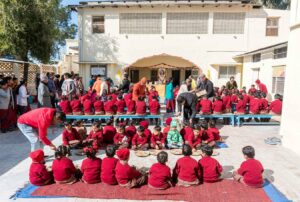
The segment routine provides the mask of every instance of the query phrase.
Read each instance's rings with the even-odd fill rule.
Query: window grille
[[[244,34],[245,14],[246,13],[232,13],[216,12],[218,13],[214,13],[213,32],[215,34]]]
[[[220,66],[219,69],[219,78],[226,78],[226,79],[236,75],[236,67],[234,66]]]
[[[105,19],[104,16],[93,16],[92,19],[92,33],[104,33],[105,31],[104,23]]]
[[[279,18],[277,17],[268,17],[266,23],[266,36],[278,36],[278,26]]]

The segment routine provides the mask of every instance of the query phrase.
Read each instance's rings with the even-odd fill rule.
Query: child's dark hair
[[[154,128],[155,131],[161,132],[161,127],[158,125],[157,124]]]
[[[157,157],[157,161],[162,164],[165,164],[168,160],[168,153],[164,151],[162,151],[158,153]]]
[[[221,100],[223,99],[219,96],[215,96],[215,99],[217,100]]]
[[[266,96],[267,96],[265,92],[261,92],[261,97],[266,98]]]
[[[55,158],[57,159],[61,159],[62,157],[71,156],[70,148],[64,145],[60,145],[55,152]]]
[[[184,144],[182,148],[182,152],[184,156],[188,156],[192,155],[192,149],[190,145],[188,144]]]
[[[248,157],[249,158],[254,158],[255,154],[255,149],[251,146],[247,146],[243,147],[242,151],[244,155]]]
[[[239,94],[238,97],[240,100],[243,100],[244,96],[241,94]]]
[[[139,96],[138,99],[140,101],[144,101],[144,96]]]
[[[211,128],[215,128],[216,122],[214,120],[210,120],[209,123],[209,127]]]
[[[275,94],[274,97],[276,99],[280,99],[281,97],[281,95],[279,94]]]
[[[204,128],[202,129],[207,130],[208,129],[208,125],[206,121],[202,121],[201,124],[201,128]]]
[[[137,131],[142,132],[144,132],[145,128],[143,126],[139,126],[137,129]]]
[[[193,126],[193,130],[199,130],[200,132],[201,128],[201,125],[200,124],[196,124]]]
[[[124,130],[125,128],[125,124],[121,122],[121,124],[120,122],[117,126],[117,128],[122,129]]]
[[[64,121],[64,126],[72,125],[73,122],[70,120],[66,120],[68,121]]]
[[[155,96],[152,96],[152,100],[153,99],[157,100],[157,96],[153,95]]]
[[[124,94],[120,93],[117,98],[120,100],[124,99],[123,98],[123,95]]]
[[[186,120],[183,121],[183,125],[186,126],[190,126],[190,124],[189,120],[184,119]]]
[[[207,145],[203,145],[202,147],[201,145],[201,151],[207,156],[212,156],[213,152],[213,148],[211,146]]]
[[[97,120],[93,122],[92,126],[94,126],[98,128],[101,128],[101,122]]]
[[[61,95],[61,100],[64,100],[62,101],[67,100],[67,96],[63,95],[62,97]]]
[[[108,119],[106,121],[106,125],[112,125],[113,123],[113,118]]]
[[[66,116],[65,113],[56,111],[54,115],[54,116],[56,119],[57,120],[63,122],[66,120]]]
[[[82,120],[76,120],[74,123],[74,125],[78,127],[79,126],[84,123],[83,122]]]
[[[86,146],[83,150],[87,157],[87,158],[94,159],[96,158],[96,153],[98,152],[94,149],[93,148],[92,146],[88,146],[87,148]]]
[[[114,157],[116,150],[116,146],[114,145],[108,145],[105,150],[106,154],[106,156],[110,158]]]

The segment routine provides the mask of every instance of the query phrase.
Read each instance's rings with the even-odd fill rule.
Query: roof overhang
[[[115,62],[105,61],[81,61],[79,62],[75,62],[73,63],[80,64],[115,64]]]

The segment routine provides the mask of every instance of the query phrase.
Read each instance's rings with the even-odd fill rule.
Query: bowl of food
[[[137,150],[139,151],[135,151],[136,156],[141,157],[146,157],[150,155],[150,151],[145,151]]]
[[[175,155],[182,155],[182,149],[172,149],[170,152]]]
[[[160,151],[161,150],[151,149],[153,150],[149,150],[150,154],[154,156],[157,156]]]

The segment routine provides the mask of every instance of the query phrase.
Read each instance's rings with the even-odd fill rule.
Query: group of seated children
[[[202,157],[198,162],[193,158],[190,157],[192,153],[191,145],[185,144],[182,147],[182,152],[184,156],[178,159],[172,173],[170,168],[167,164],[168,160],[168,153],[164,151],[159,152],[157,156],[157,163],[154,163],[149,169],[138,169],[128,163],[130,156],[130,149],[124,148],[117,150],[113,144],[106,147],[106,157],[102,159],[96,156],[97,151],[92,147],[83,148],[87,158],[83,160],[80,169],[74,165],[72,160],[68,158],[69,148],[63,145],[59,146],[55,154],[55,159],[52,164],[52,167],[45,167],[44,153],[41,149],[30,153],[32,163],[30,167],[29,176],[30,181],[33,185],[40,186],[46,185],[54,182],[58,184],[74,184],[78,179],[88,184],[103,183],[110,185],[117,185],[128,188],[132,188],[139,187],[145,184],[154,189],[166,189],[175,185],[184,187],[195,186],[203,183],[213,183],[221,180],[222,167],[218,161],[211,157],[213,150],[212,146],[205,145],[201,147]],[[262,164],[254,158],[255,153],[254,148],[250,146],[245,146],[242,151],[246,160],[243,162],[238,170],[234,172],[233,179],[250,187],[262,187],[264,182],[262,175],[264,170]],[[116,152],[118,159],[114,157]]]
[[[214,101],[208,100],[207,96],[203,96],[199,101],[197,105],[197,111],[204,115],[215,114],[230,113],[234,112],[236,114],[244,114],[248,113],[253,114],[264,114],[269,113],[279,115],[281,114],[282,106],[282,97],[278,94],[274,95],[274,100],[270,104],[266,98],[266,93],[261,92],[256,90],[254,94],[252,90],[247,94],[244,90],[240,91],[235,89],[231,91],[226,89],[221,92],[221,94],[217,93],[213,100]]]
[[[147,105],[144,96],[139,96],[137,101],[132,100],[132,93],[130,92],[126,94],[119,92],[114,92],[109,95],[98,96],[97,96],[95,91],[90,91],[86,94],[80,97],[80,98],[76,96],[71,102],[65,97],[67,96],[62,96],[61,101],[59,105],[61,109],[65,114],[69,115],[73,114],[74,115],[103,115],[126,114],[130,114],[145,115],[148,109],[150,114],[155,115],[159,114],[160,110],[159,98],[157,92],[155,88],[150,90],[148,94]]]

